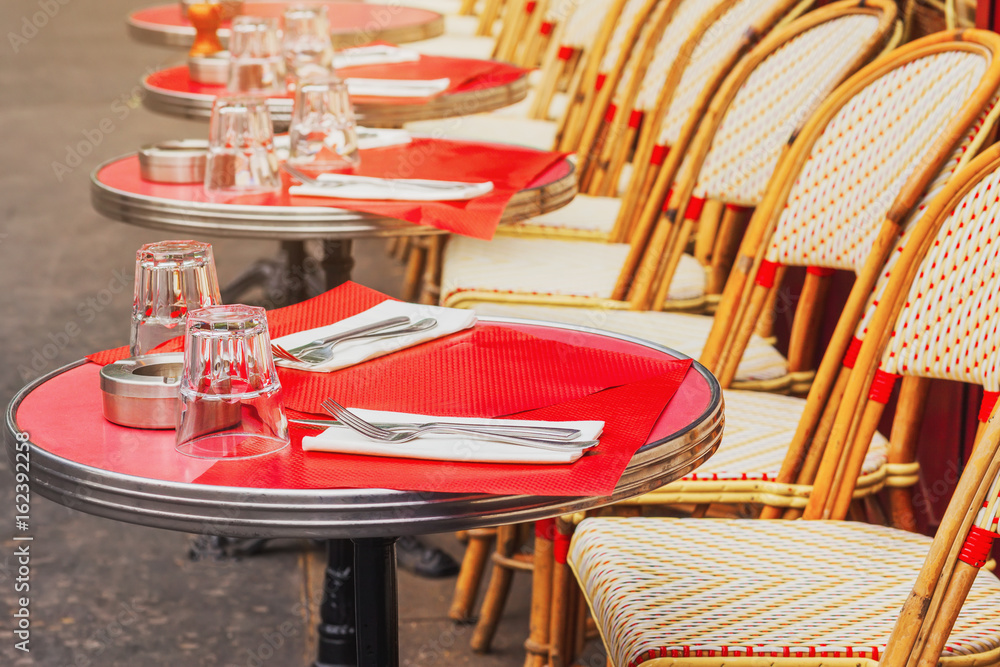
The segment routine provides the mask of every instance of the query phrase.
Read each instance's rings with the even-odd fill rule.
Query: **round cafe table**
[[[282,205],[278,195],[263,197],[260,204],[244,205],[214,202],[206,197],[200,184],[184,185],[153,183],[141,179],[136,153],[104,162],[91,174],[91,196],[94,209],[112,219],[138,226],[185,234],[203,234],[227,237],[279,240],[285,243],[292,264],[306,260],[302,241],[318,239],[324,242],[323,267],[327,290],[349,280],[353,266],[352,239],[364,237],[420,236],[446,233],[436,228],[372,214],[326,206],[311,207]],[[505,209],[501,223],[514,222],[557,209],[569,203],[576,194],[575,168],[569,160],[563,160],[555,164],[512,198]],[[298,293],[296,301],[306,296]]]
[[[352,96],[352,101],[359,124],[370,127],[400,127],[406,122],[438,119],[486,112],[512,105],[525,98],[528,91],[527,73],[519,68],[497,64],[500,70],[483,81],[474,81],[431,98],[397,98],[390,101],[379,97]],[[210,119],[214,99],[225,92],[225,86],[198,83],[190,78],[185,65],[154,72],[145,77],[142,82],[146,93],[142,103],[153,111],[170,115],[195,119]],[[293,101],[290,96],[268,98],[268,102],[275,131],[286,131],[291,121]],[[385,65],[386,78],[392,78],[392,65]]]
[[[331,24],[331,35],[336,48],[357,46],[378,40],[396,43],[413,42],[438,36],[444,33],[443,15],[428,10],[398,5],[386,5],[357,2],[322,2],[327,8]],[[195,29],[183,14],[180,1],[133,11],[127,18],[130,35],[139,41],[162,46],[190,47],[194,40]],[[247,15],[281,17],[289,2],[246,2],[241,13]],[[229,37],[228,20],[217,31],[224,44]]]
[[[64,505],[99,516],[159,528],[236,537],[298,537],[327,539],[329,558],[321,615],[318,667],[332,665],[397,666],[399,659],[394,543],[397,537],[543,519],[596,507],[640,495],[691,472],[713,454],[721,439],[724,419],[720,385],[707,370],[696,362],[662,413],[644,445],[636,452],[610,497],[552,497],[414,492],[374,489],[293,489],[203,485],[189,481],[214,462],[188,458],[173,451],[173,432],[121,428],[105,421],[100,412],[98,365],[81,361],[57,370],[27,385],[15,396],[6,413],[8,431],[29,441],[27,452],[17,452],[15,437],[6,438],[10,461],[29,459],[31,491]],[[659,358],[683,358],[680,353],[629,336],[570,325],[484,317],[482,321],[515,329],[541,338]],[[128,463],[129,475],[74,461],[84,447],[99,451],[108,468]],[[260,457],[254,465],[268,467],[268,457]],[[61,442],[77,443],[53,454]],[[329,598],[329,591],[339,591],[339,598]]]

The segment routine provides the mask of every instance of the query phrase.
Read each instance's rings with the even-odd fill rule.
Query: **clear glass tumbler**
[[[236,17],[232,20],[228,47],[231,55],[230,73],[227,88],[231,93],[284,94],[286,90],[286,72],[282,50],[280,32],[277,19],[271,18],[245,15]]]
[[[279,451],[289,444],[288,424],[282,401],[280,385],[273,361],[265,312],[263,308],[240,305],[220,305],[190,311],[187,318],[183,373],[180,385],[181,413],[176,435],[176,448],[179,453],[198,458],[215,459],[251,458]]]
[[[187,311],[221,303],[220,291],[211,244],[187,240],[172,240],[143,245],[137,253],[130,339],[130,356],[149,354],[158,346],[185,333]]]
[[[209,150],[206,165],[204,188],[208,194],[244,194],[281,191],[281,183],[278,160],[274,153],[272,121],[265,99],[251,97],[219,97],[214,101],[209,133]]]
[[[290,145],[289,163],[316,171],[354,171],[360,163],[355,117],[345,83],[334,75],[317,77],[306,77],[297,81],[290,132]]]
[[[322,5],[291,5],[283,14],[284,25],[282,45],[287,73],[296,78],[301,78],[332,73],[333,53],[329,22],[326,7]]]

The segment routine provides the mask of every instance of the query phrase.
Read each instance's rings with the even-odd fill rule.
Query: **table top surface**
[[[352,96],[351,100],[359,124],[376,127],[399,127],[408,122],[424,120],[433,120],[491,111],[515,104],[526,97],[529,87],[526,70],[508,64],[496,62],[496,69],[487,76],[466,82],[441,94],[427,98],[395,98],[364,96]],[[174,116],[208,120],[211,116],[212,104],[216,97],[225,93],[225,85],[199,83],[191,79],[186,64],[153,72],[143,79],[143,86],[146,92],[142,103],[152,110]],[[283,131],[290,123],[294,99],[289,95],[269,97],[268,103],[276,131]],[[384,74],[376,77],[366,72],[366,78],[407,79],[396,74],[410,63],[379,65]],[[344,76],[351,76],[350,69],[344,69]],[[453,59],[458,63],[466,59]]]
[[[635,454],[611,497],[589,498],[436,493],[373,489],[295,489],[212,486],[192,482],[215,462],[186,457],[173,451],[174,432],[131,429],[108,423],[101,414],[98,365],[79,361],[35,381],[19,392],[6,411],[8,431],[29,434],[32,490],[69,507],[118,520],[169,529],[243,537],[375,537],[448,531],[509,522],[534,520],[599,506],[645,493],[692,471],[714,452],[721,438],[723,421],[721,390],[715,378],[696,362],[654,426],[646,444]],[[500,318],[480,318],[484,322],[517,329],[533,336],[656,358],[684,358],[681,354],[655,344],[620,334],[569,325]],[[15,440],[8,437],[8,457],[15,459]],[[255,465],[268,466],[271,457],[256,458]],[[100,466],[106,465],[126,472],[110,472]]]
[[[399,43],[422,40],[441,35],[444,31],[444,20],[441,14],[429,10],[398,5],[375,4],[363,2],[321,2],[327,9],[331,25],[331,35],[336,47],[358,46],[377,40],[384,40]],[[144,42],[167,46],[188,47],[194,42],[195,30],[183,13],[179,1],[136,10],[128,15],[127,23],[133,37]],[[288,2],[246,2],[241,13],[245,15],[280,17],[289,4]],[[224,21],[218,32],[224,44],[229,35],[229,21]]]
[[[139,226],[178,232],[201,233],[241,238],[258,238],[284,240],[341,239],[376,236],[425,235],[443,233],[440,229],[373,214],[327,206],[294,206],[289,204],[288,193],[260,195],[222,202],[213,200],[206,195],[202,184],[177,184],[152,182],[141,179],[137,154],[130,154],[100,164],[91,175],[92,204],[99,212],[113,219]],[[501,223],[511,222],[549,212],[567,204],[576,194],[575,168],[568,159],[555,164],[512,198],[505,209]]]

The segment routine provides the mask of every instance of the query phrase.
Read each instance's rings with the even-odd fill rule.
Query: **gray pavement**
[[[139,78],[150,69],[183,62],[183,52],[131,42],[123,21],[128,10],[143,6],[143,0],[6,0],[0,4],[2,34],[0,77],[0,341],[0,404],[5,405],[24,382],[93,351],[126,343],[134,251],[143,243],[165,238],[164,234],[105,220],[90,208],[88,174],[98,163],[154,140],[206,136],[206,124],[157,115],[142,108]],[[193,562],[186,558],[189,535],[119,523],[79,513],[34,496],[30,592],[16,592],[15,542],[6,539],[0,549],[0,665],[59,667],[295,666],[311,664],[316,620],[314,600],[324,554],[310,543],[280,542],[258,556],[233,562]],[[425,581],[401,574],[401,650],[405,665],[477,664],[485,667],[522,665],[528,606],[528,576],[518,575],[492,656],[475,656],[467,649],[470,630],[445,619],[453,581]],[[382,241],[358,243],[356,281],[392,294],[398,293],[402,269],[385,257]],[[276,243],[201,238],[214,243],[221,281],[228,282],[255,259],[276,254]],[[31,596],[31,652],[17,651],[11,630],[16,597]],[[6,457],[0,463],[0,536],[13,521],[14,489]],[[433,537],[435,542],[459,557],[462,545],[449,535]]]

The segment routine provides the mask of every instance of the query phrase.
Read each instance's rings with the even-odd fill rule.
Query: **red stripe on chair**
[[[605,73],[598,73],[595,82],[595,90],[600,91],[603,87],[604,83],[606,82],[607,76]]]
[[[734,213],[745,213],[752,212],[753,207],[734,204],[726,204],[725,207],[728,210]]]
[[[557,52],[557,56],[560,60],[567,61],[572,57],[575,51],[574,47],[562,45]]]
[[[1000,392],[984,391],[978,418],[980,422],[984,422],[988,421],[997,401],[1000,396]]]
[[[857,337],[853,337],[845,354],[843,361],[843,366],[850,369],[853,369],[857,359],[858,354],[861,348],[863,341]]]
[[[566,564],[571,538],[571,534],[565,534],[557,530],[554,536],[554,540],[553,549],[555,562],[559,564]]]
[[[835,273],[835,269],[824,267],[810,266],[805,270],[810,274],[821,277],[827,277],[831,276]]]
[[[959,559],[973,567],[980,568],[984,566],[989,557],[995,538],[1000,537],[1000,534],[994,533],[986,530],[978,526],[973,526],[965,542],[959,555]]]
[[[637,129],[641,123],[644,113],[642,110],[636,109],[631,112],[628,123],[628,126],[633,129]]]
[[[657,166],[663,163],[669,153],[669,147],[661,145],[655,145],[652,151],[650,159],[651,165]]]
[[[765,259],[761,263],[756,278],[756,284],[766,288],[770,288],[774,285],[777,269],[782,265]]]
[[[525,6],[525,14],[532,14],[535,10],[537,6],[537,2],[534,0],[529,0]]]
[[[554,23],[546,21],[540,25],[540,34],[543,36],[549,36],[552,32],[554,28]]]
[[[886,404],[889,399],[896,382],[900,376],[895,374],[889,373],[879,369],[875,374],[869,395],[869,399],[877,402],[881,404]]]
[[[605,122],[609,123],[613,122],[617,112],[617,106],[614,104],[609,104],[607,111],[605,115]]]
[[[689,201],[685,211],[685,219],[692,220],[698,220],[702,212],[705,201],[703,198],[692,196]]]
[[[664,199],[663,203],[661,207],[661,211],[665,213],[670,210],[670,203],[674,192],[672,188],[668,190],[668,191]]]
[[[536,521],[535,526],[535,534],[536,538],[546,539],[550,541],[554,539],[555,531],[555,519],[547,519]]]

